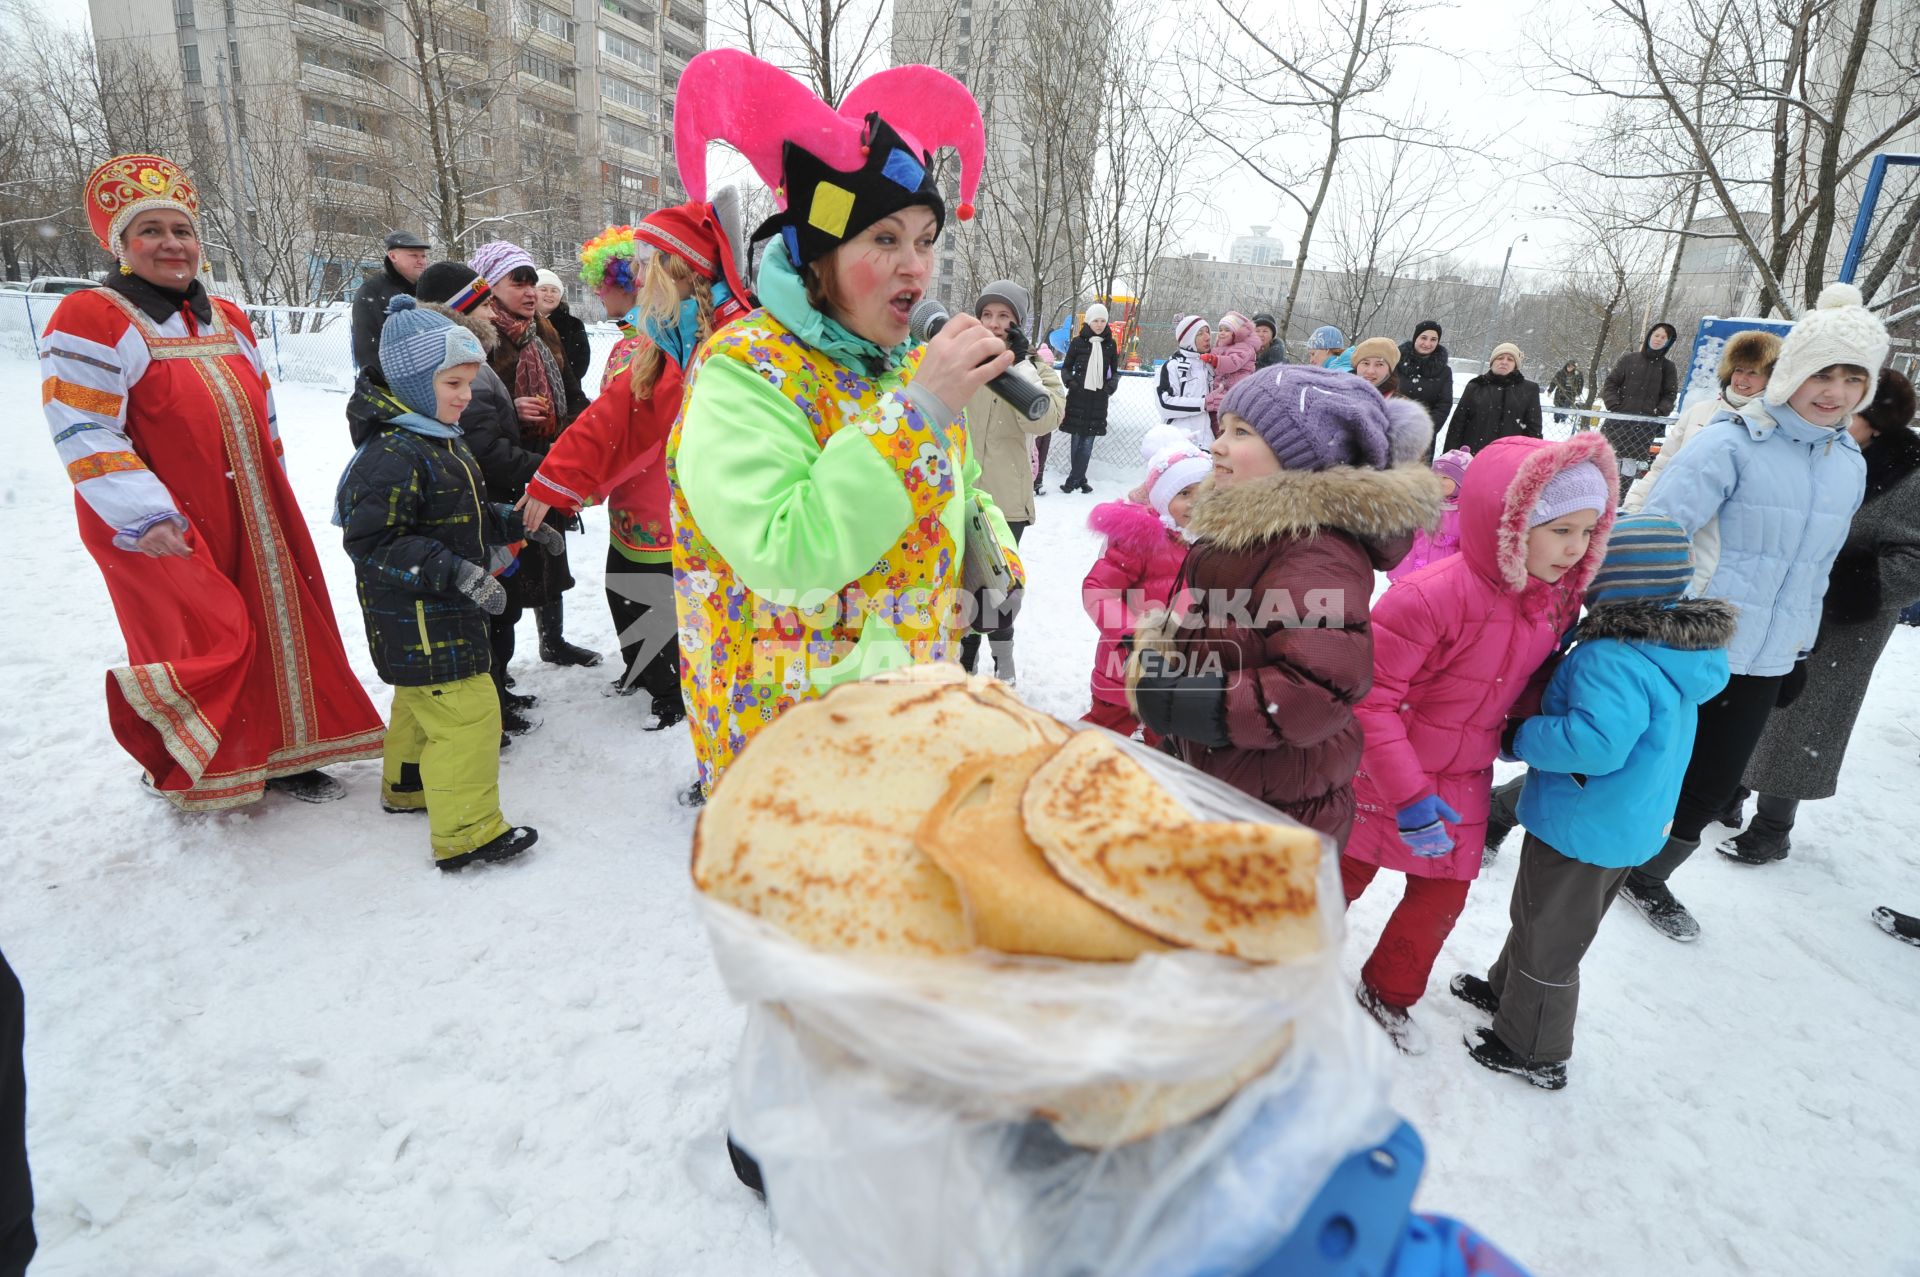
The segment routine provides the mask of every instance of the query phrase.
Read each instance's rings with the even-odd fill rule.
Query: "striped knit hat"
[[[1588,607],[1620,603],[1670,603],[1679,599],[1689,585],[1693,572],[1691,543],[1685,530],[1672,518],[1641,514],[1620,516],[1612,527],[1604,559],[1584,594]]]
[[[438,313],[418,308],[415,298],[403,294],[392,297],[382,330],[378,357],[381,370],[393,395],[411,411],[429,418],[436,418],[437,396],[433,381],[442,370],[460,365],[484,363],[485,356],[479,341],[471,332]]]

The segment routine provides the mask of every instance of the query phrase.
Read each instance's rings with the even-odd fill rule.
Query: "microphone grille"
[[[949,318],[949,313],[942,301],[926,296],[910,311],[909,322],[910,333],[915,341],[926,342],[942,322]]]

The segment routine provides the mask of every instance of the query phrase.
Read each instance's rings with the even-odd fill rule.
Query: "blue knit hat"
[[[1310,334],[1307,346],[1311,349],[1344,350],[1347,344],[1341,331],[1333,325],[1321,325]]]
[[[460,365],[484,363],[486,357],[479,341],[470,331],[436,312],[420,309],[413,297],[402,294],[391,299],[380,339],[379,364],[388,386],[397,399],[416,414],[431,418],[436,416],[437,396],[432,382],[442,370]]]
[[[1690,583],[1694,571],[1690,539],[1682,526],[1669,517],[1642,514],[1622,516],[1613,525],[1604,559],[1586,590],[1585,599],[1589,607],[1622,602],[1668,603],[1680,598]]]

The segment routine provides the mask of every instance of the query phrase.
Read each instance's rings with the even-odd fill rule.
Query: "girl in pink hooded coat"
[[[1519,436],[1498,439],[1474,457],[1460,492],[1461,552],[1402,579],[1373,604],[1374,686],[1356,713],[1366,735],[1362,765],[1355,781],[1356,819],[1340,863],[1349,905],[1383,868],[1406,874],[1406,890],[1363,970],[1357,998],[1409,1055],[1425,1050],[1425,1040],[1407,1011],[1424,993],[1431,968],[1462,909],[1480,866],[1491,797],[1492,767],[1506,731],[1536,710],[1561,638],[1577,619],[1584,591],[1603,557],[1618,498],[1617,463],[1599,433],[1580,433],[1561,443]]]
[[[1433,471],[1440,476],[1447,489],[1439,527],[1433,531],[1422,529],[1416,533],[1412,547],[1403,561],[1385,574],[1393,583],[1432,563],[1460,553],[1460,489],[1472,457],[1471,451],[1463,447],[1451,450],[1436,458],[1432,464]]]
[[[1107,539],[1105,551],[1083,579],[1083,605],[1100,632],[1091,682],[1093,706],[1082,720],[1130,737],[1139,729],[1148,744],[1158,744],[1158,736],[1142,728],[1128,706],[1125,687],[1128,641],[1142,615],[1168,605],[1189,548],[1183,534],[1194,490],[1212,473],[1212,458],[1191,442],[1184,431],[1164,424],[1149,431],[1141,447],[1148,464],[1147,478],[1126,500],[1103,503],[1092,510],[1088,525]]]
[[[1244,315],[1236,311],[1223,316],[1216,331],[1212,350],[1203,357],[1213,368],[1211,386],[1203,402],[1217,434],[1219,406],[1230,389],[1253,371],[1258,354],[1258,336],[1251,321]]]

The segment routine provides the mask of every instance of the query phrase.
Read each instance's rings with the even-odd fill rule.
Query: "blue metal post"
[[[1891,153],[1882,153],[1875,156],[1872,162],[1861,204],[1856,216],[1849,243],[1838,276],[1838,281],[1852,283],[1869,235],[1871,224],[1888,165],[1920,165],[1920,155]]]

